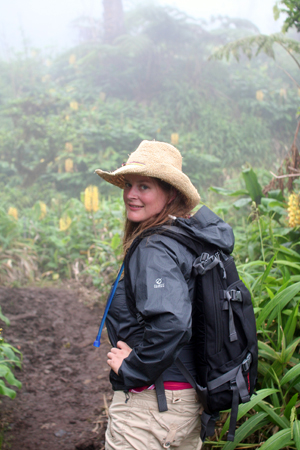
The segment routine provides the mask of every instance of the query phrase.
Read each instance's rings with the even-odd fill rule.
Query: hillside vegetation
[[[300,91],[295,81],[299,69],[291,57],[278,47],[275,60],[259,53],[256,58],[224,61],[210,58],[224,44],[256,35],[258,31],[254,25],[244,20],[220,18],[209,24],[191,19],[176,9],[146,6],[129,11],[126,17],[126,32],[109,44],[101,41],[101,33],[85,33],[81,43],[67,52],[52,56],[36,49],[27,49],[0,64],[0,185],[2,193],[0,203],[0,279],[2,284],[18,287],[27,283],[57,282],[69,278],[99,289],[104,299],[122,259],[121,247],[123,212],[121,192],[93,174],[95,169],[113,170],[122,164],[143,139],[171,142],[182,152],[184,169],[200,192],[202,200],[233,225],[236,238],[235,255],[240,275],[251,292],[256,315],[259,344],[259,376],[256,395],[239,409],[239,426],[234,444],[223,440],[228,427],[227,413],[223,413],[215,438],[207,443],[214,448],[255,448],[274,450],[285,448],[300,449],[299,395],[300,391],[299,341],[300,265],[299,238],[300,214],[299,182],[297,178],[300,162],[295,133]],[[4,383],[18,385],[10,370],[19,363],[16,349],[9,349],[13,362],[4,354],[0,362],[4,367],[0,393],[13,396]],[[270,171],[280,174],[281,178],[272,178]],[[230,52],[239,48],[232,46]]]

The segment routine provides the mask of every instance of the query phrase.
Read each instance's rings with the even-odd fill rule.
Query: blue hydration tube
[[[124,263],[123,263],[120,269],[116,279],[114,283],[109,297],[107,301],[104,313],[101,322],[96,340],[95,340],[93,345],[98,348],[99,346],[100,348],[100,340],[102,332],[109,309],[117,287],[119,281],[124,268]]]

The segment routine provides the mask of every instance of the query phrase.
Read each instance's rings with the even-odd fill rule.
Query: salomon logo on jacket
[[[164,288],[165,284],[164,286],[163,279],[161,278],[157,278],[154,285],[154,288]]]

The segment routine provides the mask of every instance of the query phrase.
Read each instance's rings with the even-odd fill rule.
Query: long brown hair
[[[124,256],[127,252],[134,239],[140,234],[149,228],[161,226],[172,222],[172,220],[169,216],[183,217],[184,218],[189,217],[190,212],[190,208],[184,195],[169,184],[157,178],[153,177],[161,188],[167,193],[169,200],[176,193],[175,198],[167,202],[161,212],[142,222],[134,222],[130,221],[126,218],[125,222],[123,244]]]

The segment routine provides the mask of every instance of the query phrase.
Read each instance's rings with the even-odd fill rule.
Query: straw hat
[[[108,172],[97,169],[95,172],[106,181],[119,187],[124,189],[125,185],[124,176],[127,174],[137,174],[145,176],[154,177],[162,180],[170,184],[183,194],[187,200],[192,210],[199,202],[200,196],[188,177],[182,171],[182,157],[179,151],[173,146],[169,144],[161,142],[143,140],[135,152],[133,152],[129,157],[127,161],[118,169],[113,172]]]

